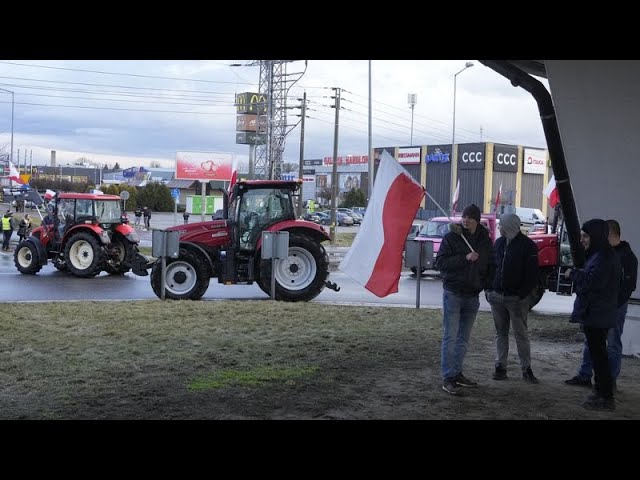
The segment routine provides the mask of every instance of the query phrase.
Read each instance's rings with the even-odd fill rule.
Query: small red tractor
[[[172,299],[200,299],[208,289],[211,277],[224,285],[257,283],[264,292],[271,296],[272,261],[261,259],[262,232],[289,231],[288,259],[279,260],[275,275],[275,299],[287,301],[307,301],[317,297],[325,287],[340,290],[334,283],[327,281],[329,263],[328,256],[322,243],[331,239],[323,227],[312,222],[296,219],[293,199],[300,186],[299,181],[263,180],[237,182],[228,196],[224,191],[222,219],[170,227],[165,231],[179,231],[179,258],[166,258],[165,287],[165,297]],[[161,298],[162,264],[156,260],[143,265],[135,265],[134,273],[152,267],[150,279],[153,292]]]
[[[120,196],[82,193],[70,193],[57,192],[48,206],[48,214],[40,226],[34,229],[28,237],[18,244],[14,254],[14,264],[22,274],[36,274],[50,259],[57,270],[68,271],[77,277],[93,277],[104,270],[111,274],[124,274],[131,269],[137,256],[146,259],[138,253],[139,237],[122,212]],[[146,270],[137,274],[147,274]]]

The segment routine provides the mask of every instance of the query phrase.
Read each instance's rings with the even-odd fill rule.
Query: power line
[[[213,105],[230,106],[235,106],[235,102],[230,102],[218,103],[214,102],[200,103],[173,102],[161,101],[161,102],[145,100],[138,100],[118,99],[106,98],[84,97],[60,95],[39,94],[27,93],[21,93],[22,96],[34,96],[52,98],[59,98],[84,100],[96,101],[138,103],[156,103],[154,104],[160,103],[170,105],[180,105],[203,106]]]
[[[69,105],[49,104],[25,102],[15,102],[16,105],[45,106],[59,108],[78,108],[102,110],[132,111],[139,112],[162,113],[171,113],[192,114],[215,115],[230,115],[230,112],[205,112],[183,111],[159,110],[136,109],[132,109],[109,107],[97,107],[85,106]],[[12,103],[8,101],[0,101],[0,103]]]
[[[84,69],[79,69],[67,67],[59,67],[34,64],[25,64],[16,62],[4,61],[0,61],[0,63],[21,66],[50,69],[69,71],[104,74],[104,75],[125,76],[144,78],[149,78],[171,80],[199,82],[217,84],[237,84],[240,82],[206,80],[175,77],[159,76],[137,74],[118,72],[113,72]],[[211,62],[214,63],[230,66],[221,62]],[[251,83],[244,83],[250,85],[255,85],[255,82]]]

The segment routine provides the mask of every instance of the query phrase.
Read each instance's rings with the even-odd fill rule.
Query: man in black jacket
[[[442,389],[453,395],[460,394],[458,387],[476,387],[477,383],[465,377],[462,372],[464,359],[469,343],[471,332],[479,306],[479,292],[489,286],[491,275],[491,265],[490,261],[492,247],[488,232],[480,223],[481,213],[478,207],[473,204],[465,208],[462,214],[462,226],[451,224],[451,231],[444,236],[436,258],[436,268],[440,270],[443,281],[443,335],[441,353],[441,369],[443,380]]]
[[[495,256],[493,260],[495,269],[491,290],[486,292],[486,297],[491,306],[496,332],[496,354],[494,380],[507,380],[507,367],[509,348],[509,329],[513,327],[523,379],[530,383],[539,383],[531,370],[531,358],[527,324],[530,301],[530,296],[538,281],[538,250],[534,242],[520,231],[521,219],[515,214],[501,215],[499,229],[502,236],[494,242]]]
[[[620,239],[621,233],[620,224],[615,220],[611,219],[607,221],[609,229],[608,241],[620,258],[622,269],[622,277],[617,300],[616,323],[615,327],[609,329],[607,336],[607,353],[613,384],[614,392],[621,368],[622,354],[623,349],[621,338],[623,331],[628,304],[631,293],[636,289],[638,261],[630,247],[629,243]],[[586,340],[583,350],[582,364],[576,376],[564,382],[569,385],[590,387],[592,383],[591,379],[593,370],[592,360]]]

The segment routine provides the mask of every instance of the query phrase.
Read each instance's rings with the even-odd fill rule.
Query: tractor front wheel
[[[185,249],[180,249],[179,258],[166,258],[165,297],[174,300],[199,300],[204,294],[208,288],[210,277],[205,259],[198,255],[192,253]],[[151,274],[151,285],[154,292],[161,299],[162,267],[160,260],[154,264]]]
[[[14,264],[21,273],[26,274],[35,274],[41,270],[42,266],[39,261],[39,256],[37,248],[31,241],[23,240],[17,247],[14,254]]]

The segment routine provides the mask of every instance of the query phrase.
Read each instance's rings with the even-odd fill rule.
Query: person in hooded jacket
[[[615,393],[617,381],[621,368],[623,346],[621,341],[628,305],[628,301],[632,292],[636,289],[638,261],[628,242],[621,240],[621,231],[619,223],[611,218],[607,223],[609,227],[609,234],[608,241],[620,259],[622,270],[622,276],[617,300],[616,323],[614,327],[609,329],[607,337],[607,353],[613,384],[613,389]],[[585,340],[582,362],[577,374],[564,382],[569,385],[591,387],[592,383],[591,379],[593,367],[590,351]]]
[[[481,217],[480,209],[473,203],[464,209],[462,215],[462,225],[452,223],[451,230],[443,238],[435,262],[436,269],[440,270],[443,281],[443,334],[441,350],[441,371],[443,379],[442,389],[453,396],[460,393],[458,387],[477,387],[477,383],[463,376],[463,365],[470,339],[472,329],[479,307],[479,293],[484,289],[490,289],[492,245],[488,232],[480,223]]]
[[[509,349],[509,329],[513,327],[523,380],[529,383],[539,383],[531,368],[531,355],[527,327],[528,314],[530,305],[530,296],[537,284],[539,275],[538,262],[538,250],[536,244],[520,230],[521,220],[515,213],[501,215],[499,226],[501,237],[497,239],[494,246],[495,256],[493,260],[495,269],[491,290],[485,291],[486,298],[490,305],[496,330],[496,354],[494,380],[507,380],[507,365]]]
[[[595,386],[594,391],[583,404],[585,408],[597,410],[615,410],[615,405],[612,376],[607,353],[607,340],[608,330],[616,327],[617,304],[622,272],[620,260],[608,240],[609,230],[608,223],[601,219],[592,219],[582,225],[580,241],[585,250],[586,262],[583,268],[568,268],[563,275],[573,281],[576,296],[570,322],[578,323],[582,325],[593,364]]]

